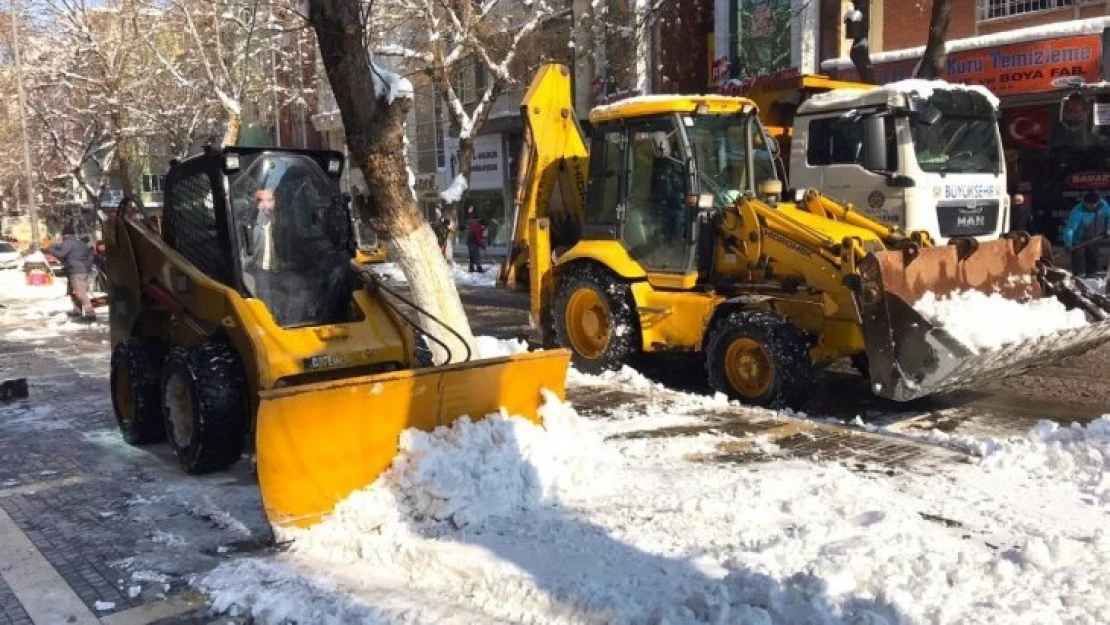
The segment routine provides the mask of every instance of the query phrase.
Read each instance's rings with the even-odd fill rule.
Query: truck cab
[[[1008,228],[1010,199],[1006,193],[1005,161],[997,121],[997,100],[985,89],[914,80],[860,90],[832,90],[808,98],[796,108],[788,150],[790,189],[817,188],[840,201],[849,203],[886,224],[908,231],[926,231],[940,244],[952,237],[971,237],[983,241],[996,239]]]

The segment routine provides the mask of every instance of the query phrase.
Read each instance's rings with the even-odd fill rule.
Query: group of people
[[[467,205],[467,221],[465,241],[467,247],[469,264],[468,271],[472,273],[481,273],[485,271],[482,265],[482,251],[486,249],[488,244],[489,230],[487,220],[477,218],[473,205]],[[453,240],[457,230],[453,220],[437,209],[437,217],[434,221],[433,226],[441,252],[449,263],[453,262]]]

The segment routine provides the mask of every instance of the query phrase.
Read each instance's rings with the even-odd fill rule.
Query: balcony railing
[[[1097,0],[977,0],[979,21],[998,19],[1071,7],[1082,4],[1086,4]]]

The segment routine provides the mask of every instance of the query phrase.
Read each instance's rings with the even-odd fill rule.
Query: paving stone
[[[21,605],[9,586],[0,577],[0,625],[31,625],[30,618]]]

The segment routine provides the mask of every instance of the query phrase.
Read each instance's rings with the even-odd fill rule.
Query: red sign
[[[1101,34],[1091,34],[1022,43],[957,52],[948,55],[944,79],[950,82],[982,85],[998,95],[1052,91],[1087,82],[1098,82],[1101,78],[1100,64],[1102,49]],[[875,65],[876,80],[881,84],[912,78],[919,59],[909,59]],[[859,78],[854,69],[843,71],[844,77]]]
[[[1065,187],[1072,190],[1099,190],[1110,189],[1110,172],[1099,171],[1076,172],[1068,175],[1065,180]]]
[[[1047,148],[1052,121],[1047,108],[1043,106],[1028,106],[1003,109],[1002,128],[1004,144],[1008,147],[1037,149],[1042,150]]]

